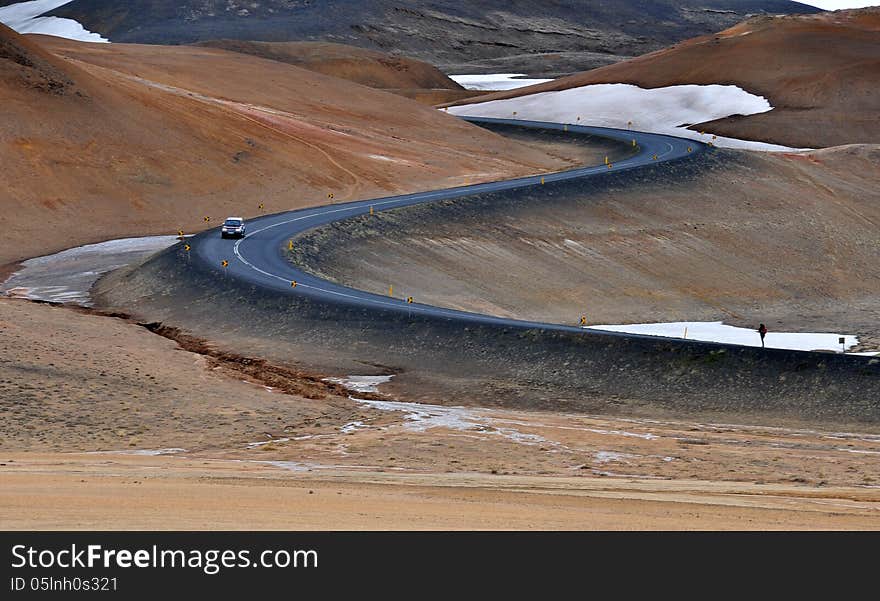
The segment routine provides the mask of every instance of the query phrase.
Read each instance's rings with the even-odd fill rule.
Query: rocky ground
[[[348,393],[310,373],[215,352],[210,345],[169,332],[178,343],[127,320],[17,300],[0,300],[0,521],[6,528],[115,528],[472,529],[584,528],[747,529],[877,528],[880,494],[876,493],[880,439],[877,433],[644,419],[626,419],[558,413],[412,405],[380,393]]]

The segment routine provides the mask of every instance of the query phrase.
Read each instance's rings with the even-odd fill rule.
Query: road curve
[[[580,178],[598,178],[610,172],[632,171],[662,162],[690,160],[708,150],[708,146],[694,141],[664,135],[606,128],[528,121],[485,118],[465,118],[472,123],[512,125],[547,130],[564,130],[573,135],[583,134],[602,137],[629,144],[636,140],[637,154],[612,164],[586,167],[547,174],[426,192],[335,204],[274,214],[250,219],[247,224],[248,235],[236,241],[222,239],[218,227],[191,238],[191,258],[215,271],[225,271],[225,276],[284,295],[298,295],[320,300],[411,314],[420,314],[468,323],[516,328],[579,332],[585,335],[599,332],[575,326],[509,319],[433,306],[363,291],[333,283],[298,269],[287,260],[285,254],[289,240],[311,229],[344,219],[369,214],[371,208],[376,212],[479,194],[542,185],[542,180],[547,183]],[[603,335],[638,338],[647,336],[603,331]]]

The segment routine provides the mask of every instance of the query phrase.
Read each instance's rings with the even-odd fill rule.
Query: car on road
[[[221,238],[242,238],[245,234],[245,224],[243,218],[239,217],[228,217],[225,221],[221,229]]]

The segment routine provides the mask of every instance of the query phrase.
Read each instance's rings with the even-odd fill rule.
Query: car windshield
[[[227,219],[224,224],[226,226],[234,226],[236,227],[242,225],[242,221],[240,220],[231,219]]]

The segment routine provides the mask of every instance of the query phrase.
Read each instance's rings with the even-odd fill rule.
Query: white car
[[[245,234],[245,224],[243,218],[239,217],[228,217],[225,221],[221,229],[221,238],[242,238]]]

